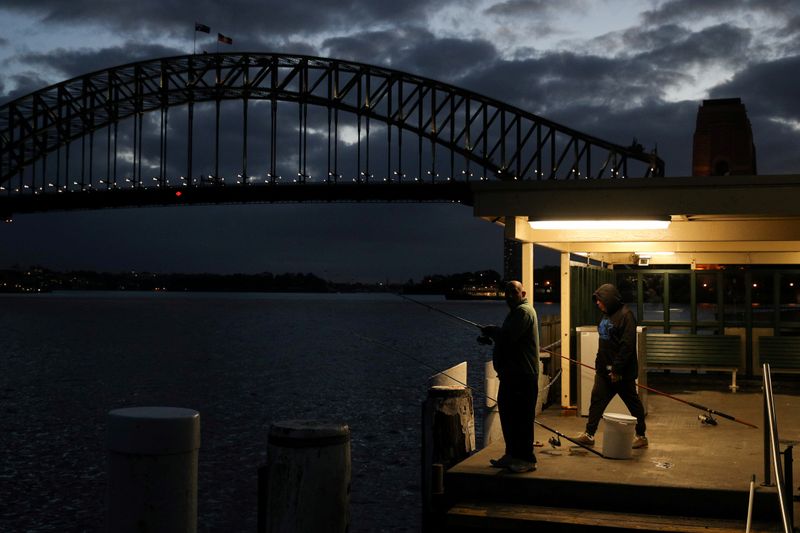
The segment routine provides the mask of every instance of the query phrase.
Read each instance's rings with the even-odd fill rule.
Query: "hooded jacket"
[[[599,340],[595,368],[599,375],[607,377],[611,371],[623,379],[630,380],[636,379],[638,375],[638,365],[636,343],[636,320],[632,312],[622,301],[621,295],[614,285],[604,283],[593,294],[593,299],[602,301],[606,308],[603,318],[598,326]]]

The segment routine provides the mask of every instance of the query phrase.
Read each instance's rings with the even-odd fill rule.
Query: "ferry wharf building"
[[[542,246],[560,252],[561,318],[561,356],[575,359],[577,347],[576,330],[597,324],[600,318],[591,301],[591,294],[601,283],[616,283],[646,333],[639,343],[646,353],[645,368],[732,372],[734,377],[760,375],[762,363],[769,363],[772,372],[800,372],[800,175],[757,175],[754,139],[744,105],[738,98],[704,101],[699,108],[693,146],[693,176],[637,179],[545,181],[512,181],[474,184],[474,215],[504,225],[505,239],[520,242],[520,269],[524,286],[533,289],[533,247]],[[561,404],[564,409],[576,405],[576,377],[570,375],[570,364],[562,358],[562,383],[572,383],[572,387],[562,387]]]

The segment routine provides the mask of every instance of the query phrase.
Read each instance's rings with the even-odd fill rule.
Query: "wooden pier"
[[[757,476],[752,531],[779,531],[780,517],[775,487],[763,486],[764,476],[763,432],[719,417],[717,426],[703,424],[698,418],[703,412],[663,396],[652,394],[649,399],[648,428],[649,448],[633,451],[632,460],[605,459],[561,440],[561,447],[552,447],[548,441],[553,435],[537,426],[535,438],[544,445],[536,448],[538,471],[515,475],[489,466],[489,459],[503,455],[503,442],[493,444],[450,469],[445,475],[445,498],[441,517],[442,531],[626,531],[693,531],[714,532],[745,531],[751,477]],[[747,383],[739,394],[731,394],[720,378],[707,375],[677,374],[653,376],[653,386],[672,395],[722,411],[763,427],[763,406],[759,380]],[[775,397],[782,451],[800,440],[800,386],[787,379],[777,385]],[[583,430],[586,419],[552,405],[537,418],[545,424],[571,437]],[[795,465],[793,493],[796,499],[800,471]],[[603,422],[597,434],[596,450],[602,451]]]

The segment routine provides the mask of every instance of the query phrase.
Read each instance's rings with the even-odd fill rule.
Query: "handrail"
[[[781,464],[777,425],[777,419],[775,410],[771,376],[770,365],[766,363],[762,365],[765,411],[765,431],[769,431],[768,440],[769,446],[767,446],[767,439],[765,434],[765,459],[768,453],[770,457],[770,463],[775,475],[777,489],[783,529],[784,533],[792,533],[792,526],[789,519],[787,511],[787,500],[784,488],[784,482]],[[765,478],[768,480],[769,471],[765,469]]]

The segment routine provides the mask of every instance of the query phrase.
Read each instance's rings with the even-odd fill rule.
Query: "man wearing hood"
[[[486,326],[482,328],[483,335],[494,341],[493,364],[499,378],[499,385],[497,401],[502,431],[506,446],[504,455],[499,459],[490,461],[493,466],[507,469],[518,474],[536,470],[536,459],[534,455],[534,429],[535,411],[538,393],[539,355],[539,342],[538,319],[533,306],[528,302],[523,285],[518,281],[510,281],[505,287],[505,300],[510,310],[501,326]]]
[[[595,365],[595,378],[591,396],[591,402],[585,431],[575,439],[578,443],[589,446],[594,446],[594,435],[604,411],[615,395],[619,395],[630,412],[637,420],[633,448],[641,448],[649,446],[646,435],[645,412],[638,394],[635,381],[638,375],[638,365],[636,345],[636,320],[632,312],[622,301],[621,295],[613,284],[603,284],[593,294],[593,301],[604,315],[598,327],[599,342]]]

